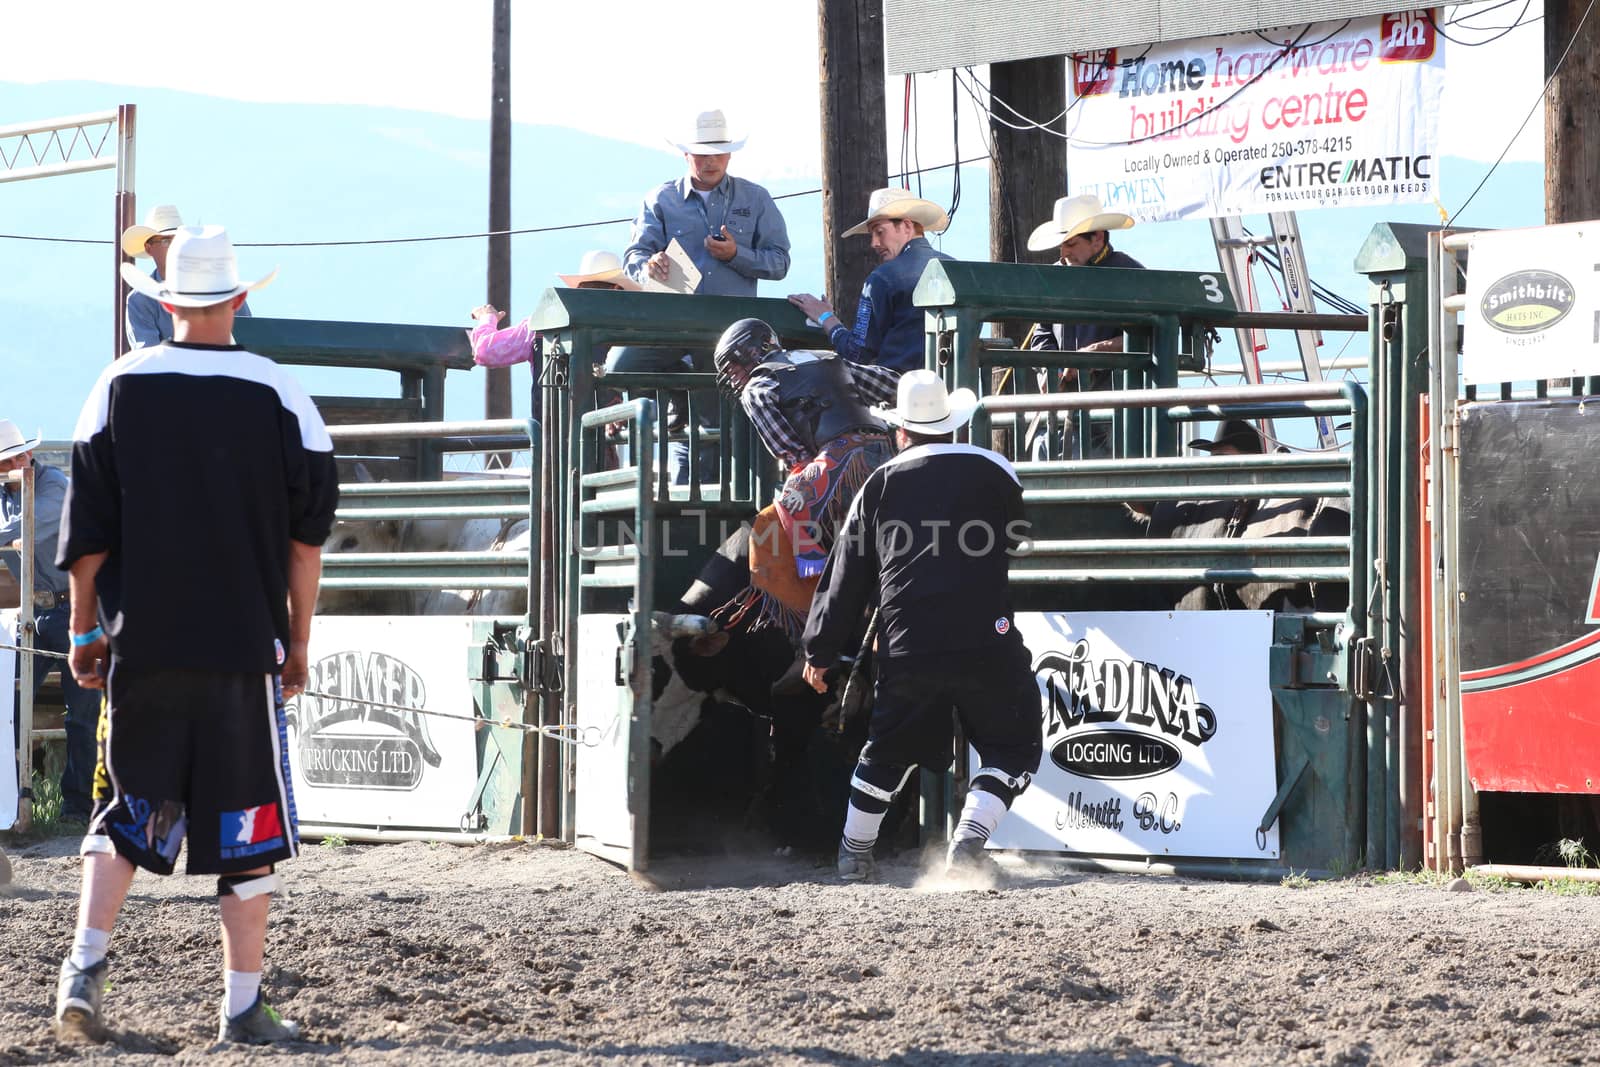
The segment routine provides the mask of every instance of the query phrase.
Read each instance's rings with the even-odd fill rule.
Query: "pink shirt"
[[[496,329],[495,323],[488,321],[481,322],[468,332],[474,359],[478,365],[490,367],[504,367],[530,360],[538,335],[530,324],[530,319],[526,318],[520,322],[504,329]]]

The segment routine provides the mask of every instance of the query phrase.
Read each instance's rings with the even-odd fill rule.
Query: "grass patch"
[[[76,834],[81,832],[81,823],[63,823],[61,819],[63,800],[58,779],[35,770],[32,787],[33,797],[30,827],[25,832],[15,826],[2,834],[6,839],[20,843],[41,841],[66,834]]]
[[[1587,896],[1600,896],[1600,883],[1572,878],[1553,878],[1534,883],[1534,889],[1560,896],[1582,897]]]
[[[337,849],[346,847],[348,844],[348,840],[340,834],[327,834],[321,840],[320,847],[330,849]]]
[[[1310,888],[1313,884],[1306,871],[1296,872],[1291,867],[1288,873],[1279,881],[1282,887],[1290,889],[1303,889]]]

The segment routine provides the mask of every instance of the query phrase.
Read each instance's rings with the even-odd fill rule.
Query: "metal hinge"
[[[1360,638],[1350,646],[1351,693],[1357,700],[1368,701],[1375,697],[1375,682],[1378,675],[1377,664],[1377,638],[1368,636]]]

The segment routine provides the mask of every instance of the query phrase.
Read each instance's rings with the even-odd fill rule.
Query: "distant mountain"
[[[487,220],[488,124],[423,113],[360,107],[241,103],[191,94],[85,83],[0,84],[0,124],[105,110],[125,101],[139,104],[136,179],[141,212],[156,203],[175,202],[190,222],[223,222],[238,242],[360,240],[482,232]],[[7,369],[3,416],[55,439],[69,435],[82,397],[110,355],[112,258],[110,247],[0,240],[0,365]],[[251,303],[257,314],[288,317],[468,325],[467,310],[484,299],[486,240],[472,239],[399,245],[241,250],[241,270],[248,278],[278,264],[282,274]],[[643,192],[683,170],[675,155],[555,127],[518,125],[513,135],[514,227],[544,227],[633,217]],[[0,234],[110,239],[114,183],[109,172],[0,185]],[[1439,222],[1434,206],[1393,209],[1348,208],[1300,216],[1313,277],[1359,303],[1366,302],[1365,283],[1350,268],[1364,235],[1379,221]],[[558,271],[573,270],[585,249],[604,247],[620,252],[629,237],[626,221],[513,238],[513,313],[525,313]],[[1542,168],[1534,163],[1501,166],[1462,221],[1477,226],[1533,225],[1542,220]],[[1151,266],[1212,271],[1217,266],[1207,224],[1191,222],[1138,228],[1117,236],[1117,245]],[[781,201],[793,243],[793,268],[784,282],[762,284],[764,296],[821,288],[820,197],[811,194]],[[941,245],[959,258],[987,258],[987,179],[982,167],[966,167],[960,215]],[[384,394],[395,389],[388,374],[301,370],[311,391]],[[482,387],[472,372],[451,372],[447,408],[452,419],[481,415]],[[1458,203],[1488,169],[1481,164],[1447,158],[1441,167],[1450,204]],[[949,200],[950,171],[924,179],[924,196]],[[773,194],[803,192],[819,182],[768,183]],[[526,371],[518,370],[518,413],[526,407]],[[1265,358],[1293,358],[1288,344]]]

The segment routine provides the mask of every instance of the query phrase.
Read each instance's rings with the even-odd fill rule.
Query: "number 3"
[[[1205,290],[1205,299],[1209,302],[1222,304],[1225,299],[1217,276],[1210,274],[1203,274],[1198,277]]]

